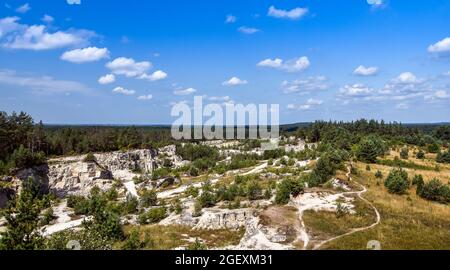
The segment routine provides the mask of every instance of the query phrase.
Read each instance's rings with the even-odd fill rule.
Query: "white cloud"
[[[19,75],[14,71],[0,71],[0,83],[11,85],[15,86],[28,88],[36,92],[48,94],[64,93],[73,92],[89,92],[90,90],[88,87],[81,83],[74,81],[58,80],[53,78],[49,76],[39,76]]]
[[[17,23],[21,19],[17,17],[8,17],[0,20],[0,42],[2,47],[13,49],[44,50],[73,46],[80,46],[89,43],[89,39],[96,35],[94,32],[85,30],[58,31],[51,34],[45,25],[31,25],[33,26]]]
[[[153,96],[151,95],[141,95],[143,96],[139,96],[138,99],[139,100],[140,100],[144,101],[153,99]]]
[[[266,59],[258,63],[257,66],[261,67],[265,67],[280,68],[282,66],[283,62],[283,60],[278,58],[274,59]]]
[[[98,83],[104,85],[114,83],[116,80],[116,78],[114,74],[108,74],[99,78]]]
[[[131,58],[120,57],[106,64],[106,67],[111,70],[113,74],[120,75],[124,75],[128,77],[137,77],[146,74],[146,71],[150,69],[152,65],[149,61],[137,62]]]
[[[322,100],[312,99],[313,98],[306,100],[306,103],[298,105],[292,104],[288,104],[287,107],[290,110],[302,110],[304,111],[314,109],[323,104],[323,102]]]
[[[310,62],[308,58],[304,56],[299,58],[289,60],[285,62],[281,59],[278,58],[274,59],[266,59],[258,63],[257,66],[262,67],[269,67],[284,70],[288,72],[297,72],[302,71],[306,69],[310,66]]]
[[[359,76],[370,76],[377,75],[379,69],[376,67],[366,67],[362,65],[359,66],[359,67],[354,70],[353,74]]]
[[[241,26],[243,27],[238,28],[238,31],[245,34],[254,34],[260,32],[260,30],[258,29],[245,26]]]
[[[370,88],[362,84],[354,84],[352,85],[345,85],[345,86],[341,88],[340,93],[341,95],[346,96],[356,97],[367,96],[373,93],[373,89]]]
[[[428,51],[431,53],[450,53],[450,37],[448,37],[428,47]]]
[[[67,3],[70,5],[80,5],[81,4],[81,0],[67,0]]]
[[[450,92],[448,92],[444,90],[440,90],[435,92],[430,95],[425,96],[425,99],[428,100],[435,100],[450,99]]]
[[[208,97],[209,102],[210,101],[217,102],[228,102],[232,101],[231,97],[227,96],[217,97],[219,96],[211,96],[213,97]]]
[[[122,87],[117,87],[113,90],[113,94],[114,93],[126,95],[133,95],[137,92],[134,90],[132,90],[126,89]]]
[[[159,70],[151,74],[150,75],[145,73],[140,76],[139,75],[139,79],[143,79],[153,81],[163,80],[167,78],[168,76],[168,74],[163,71]]]
[[[45,14],[41,20],[46,23],[50,23],[54,22],[54,18],[51,16],[46,14],[46,16]]]
[[[401,74],[394,80],[394,81],[398,83],[405,84],[412,84],[419,83],[420,81],[413,73],[409,72],[405,72]]]
[[[226,16],[226,18],[225,23],[230,23],[228,24],[232,23],[235,23],[237,20],[238,19],[234,16],[230,14]]]
[[[232,78],[224,82],[223,83],[224,86],[232,86],[243,85],[248,84],[248,81],[244,80],[239,79],[241,78],[236,77],[232,77]]]
[[[329,86],[327,82],[327,78],[323,76],[317,76],[313,77],[310,77],[306,79],[300,80],[295,80],[291,82],[285,80],[282,84],[283,91],[287,94],[292,93],[302,92],[303,93],[308,93],[318,91],[326,90],[330,87]]]
[[[81,49],[77,49],[65,52],[61,57],[62,60],[68,61],[74,63],[80,63],[93,62],[98,61],[105,58],[109,58],[110,53],[108,49],[106,48],[89,47],[87,48]]]
[[[16,9],[16,12],[24,14],[25,13],[27,13],[30,9],[31,11],[31,8],[29,4],[27,3],[21,6]]]
[[[385,5],[385,0],[367,0],[367,3],[373,7],[374,8],[383,8]]]
[[[274,17],[277,18],[284,18],[294,20],[300,19],[308,13],[308,9],[306,8],[295,8],[291,10],[285,10],[277,9],[273,6],[271,6],[268,12],[268,16]]]
[[[175,89],[174,94],[180,96],[190,95],[196,93],[197,91],[196,89],[192,88],[186,88],[188,89],[176,90]]]

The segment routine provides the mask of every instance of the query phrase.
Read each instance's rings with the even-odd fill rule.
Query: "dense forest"
[[[7,114],[6,112],[0,112],[0,174],[8,174],[11,170],[45,163],[46,157],[53,156],[81,154],[141,148],[155,148],[174,143],[171,137],[170,129],[166,127],[141,127],[131,126],[127,127],[115,126],[47,126],[40,122],[36,123],[31,116],[23,112]],[[292,125],[280,128],[285,135],[295,135],[312,142],[321,142],[339,149],[351,150],[353,146],[365,140],[370,135],[386,141],[389,145],[400,144],[410,144],[422,147],[439,148],[435,146],[448,146],[450,139],[450,125],[403,125],[399,123],[388,123],[362,119],[354,122],[326,122],[320,121],[313,123],[299,125],[295,130]],[[439,156],[445,158],[445,153]]]

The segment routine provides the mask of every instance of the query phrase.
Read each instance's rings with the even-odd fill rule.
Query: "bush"
[[[446,185],[444,185],[441,181],[437,179],[432,179],[429,183],[418,186],[417,193],[419,196],[425,199],[442,203],[449,203],[450,201],[450,188]]]
[[[300,180],[294,180],[287,178],[289,179],[285,179],[278,185],[276,193],[275,201],[276,203],[281,205],[286,204],[289,202],[291,194],[294,197],[299,195],[304,190],[304,186],[303,182],[299,179]]]
[[[390,172],[390,173],[388,177],[385,182],[385,187],[388,189],[389,193],[396,194],[400,194],[398,195],[404,194],[408,189],[410,185],[407,172],[401,169],[395,169]]]
[[[138,207],[139,203],[138,199],[130,194],[128,194],[125,202],[123,202],[121,207],[122,209],[122,214],[134,214],[138,211]]]
[[[141,225],[153,224],[158,222],[162,220],[167,217],[167,209],[164,207],[157,207],[159,208],[154,208],[145,213],[139,215],[138,220]]]
[[[97,160],[94,154],[90,153],[88,153],[85,157],[83,161],[88,163],[97,162]]]
[[[258,182],[255,180],[251,180],[253,181],[249,181],[246,186],[246,194],[248,199],[251,200],[256,200],[261,198],[262,194],[262,189]]]
[[[191,185],[191,186],[188,187],[185,193],[186,193],[187,196],[192,196],[193,198],[197,198],[199,194],[199,189]]]
[[[402,148],[401,152],[400,150],[400,155],[401,159],[408,159],[409,157],[409,152],[408,148],[404,147],[406,148]]]
[[[431,153],[438,153],[440,151],[440,147],[438,143],[437,145],[436,141],[435,143],[429,144],[427,148],[428,152]]]
[[[420,187],[418,186],[422,186],[424,185],[424,181],[423,176],[419,174],[420,175],[415,175],[412,181],[412,185],[415,186]]]
[[[417,159],[425,159],[425,153],[421,150],[420,149],[416,156]]]
[[[199,171],[196,167],[192,166],[191,166],[189,170],[189,175],[193,177],[195,177],[199,176]]]
[[[13,168],[19,169],[28,168],[35,166],[38,166],[46,163],[46,158],[44,153],[42,152],[37,153],[33,153],[27,148],[26,148],[22,145],[17,149],[16,149],[10,157],[9,159],[9,163],[8,167]]]
[[[439,152],[437,156],[436,160],[438,163],[449,164],[450,164],[450,150],[447,150],[447,151],[443,153]]]
[[[371,171],[371,169],[370,165],[367,165],[366,167],[366,171]]]
[[[211,207],[215,205],[216,203],[216,197],[213,191],[213,189],[210,182],[209,181],[204,183],[202,189],[202,193],[198,199],[197,199],[200,204],[202,207],[203,208],[207,207]]]
[[[382,179],[383,177],[383,175],[381,171],[379,170],[375,173],[375,177],[378,179]]]
[[[148,190],[146,189],[142,192],[140,200],[140,205],[145,208],[153,206],[156,206],[158,203],[157,193],[153,190]]]

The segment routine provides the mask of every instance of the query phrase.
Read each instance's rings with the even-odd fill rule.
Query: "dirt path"
[[[371,208],[375,211],[377,219],[376,222],[369,226],[353,229],[349,232],[332,238],[321,242],[315,245],[313,249],[316,250],[320,249],[322,246],[330,242],[343,237],[354,234],[354,233],[364,231],[373,228],[379,224],[380,224],[381,220],[381,216],[377,208],[370,202],[361,195],[365,194],[368,191],[366,187],[359,183],[358,183],[352,179],[351,174],[351,167],[348,167],[348,172],[346,175],[349,179],[349,180],[363,188],[363,190],[358,192],[346,192],[341,194],[346,195],[350,195],[355,194],[362,200],[372,207]]]

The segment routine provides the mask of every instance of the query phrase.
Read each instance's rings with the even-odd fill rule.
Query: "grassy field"
[[[433,250],[438,249],[450,250],[450,206],[425,200],[417,196],[415,187],[411,187],[408,194],[402,196],[389,194],[383,184],[383,180],[377,180],[374,175],[377,170],[381,171],[385,179],[393,167],[382,165],[371,165],[371,171],[366,170],[367,164],[357,162],[358,175],[352,175],[354,180],[364,185],[370,190],[363,196],[371,201],[380,212],[382,220],[380,224],[372,229],[347,236],[336,240],[322,247],[322,249],[366,249],[367,241],[376,240],[381,242],[382,249],[389,250]],[[423,174],[425,182],[437,177],[444,183],[450,182],[450,169],[448,165],[439,164],[440,171],[405,169],[411,178],[416,174]],[[324,214],[323,219],[328,220],[329,226],[316,215],[309,219],[311,223],[319,223],[312,226],[325,233],[347,228],[343,222],[336,223],[330,215]],[[409,159],[415,163],[435,167],[436,163],[432,160],[431,156],[425,160]],[[392,151],[388,158],[392,159],[399,154]],[[323,223],[323,227],[318,226]]]
[[[146,243],[144,249],[149,250],[170,250],[179,247],[187,247],[197,239],[203,243],[209,248],[218,248],[230,245],[238,245],[245,231],[243,229],[235,231],[226,229],[220,230],[195,230],[189,227],[185,226],[171,225],[173,226],[150,225],[145,226],[129,226],[125,227],[125,234],[128,236],[133,229],[139,229],[140,239]],[[118,243],[116,248],[120,248],[123,243]]]

